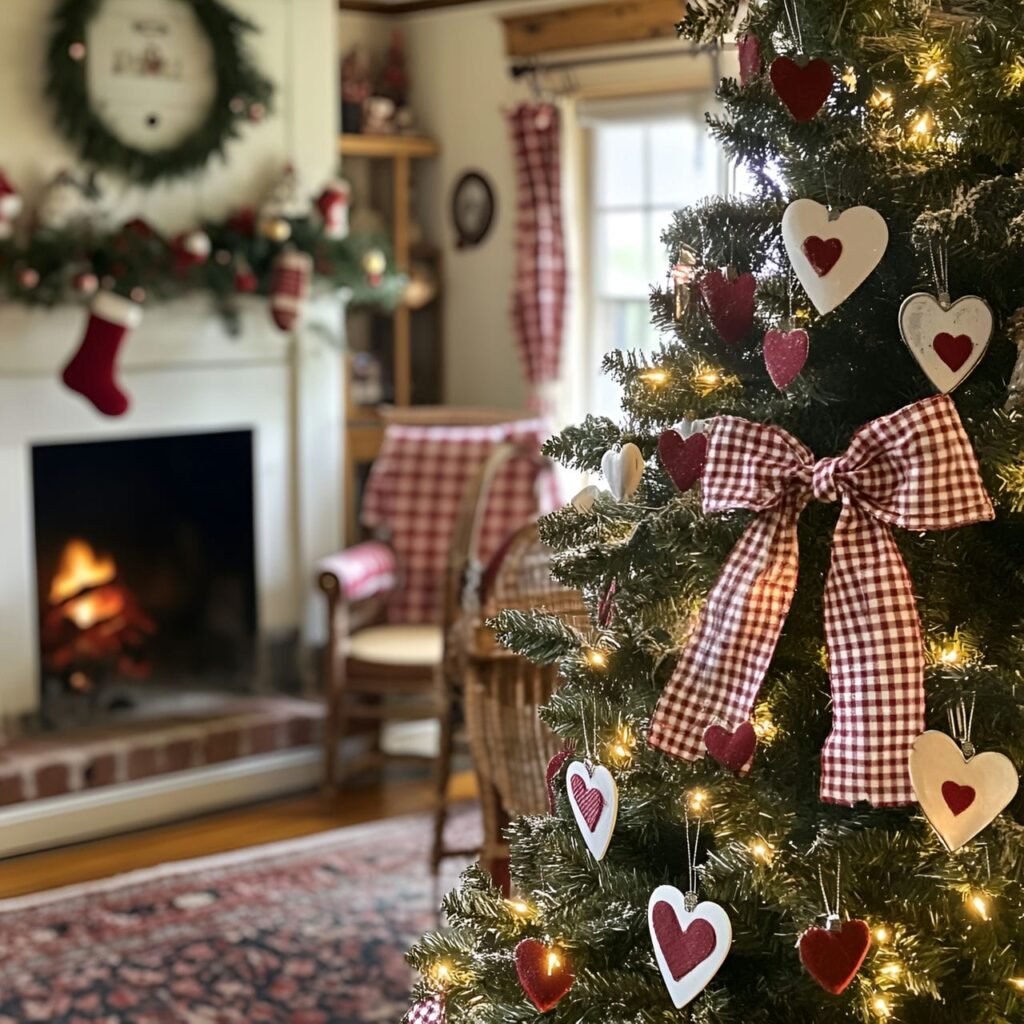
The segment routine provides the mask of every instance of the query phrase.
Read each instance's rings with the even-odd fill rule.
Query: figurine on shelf
[[[292,227],[290,221],[307,217],[311,213],[312,204],[302,185],[301,179],[294,165],[286,164],[259,210],[258,223],[260,234],[273,241],[285,242],[291,237]]]
[[[383,96],[373,96],[367,101],[364,110],[363,132],[367,134],[382,135],[394,134],[396,129],[395,122],[396,109],[393,100]]]
[[[397,110],[408,105],[409,85],[409,77],[407,69],[404,37],[400,30],[394,30],[392,35],[383,66],[380,73],[376,93],[393,101]]]
[[[361,133],[363,129],[364,108],[372,93],[371,78],[369,64],[362,46],[357,44],[351,48],[342,61],[341,69],[342,131],[349,133]]]

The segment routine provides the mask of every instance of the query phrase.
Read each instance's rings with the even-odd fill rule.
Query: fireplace
[[[47,726],[137,707],[150,699],[190,698],[203,693],[250,692],[256,687],[258,626],[252,430],[225,431],[33,446],[31,454],[40,675],[40,720]]]

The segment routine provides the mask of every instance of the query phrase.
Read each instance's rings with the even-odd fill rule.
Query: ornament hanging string
[[[934,240],[930,235],[929,240],[929,254],[934,283],[936,287],[936,294],[940,301],[948,304],[951,295],[949,281],[948,246],[945,241],[941,241],[937,260]]]
[[[789,28],[791,37],[798,47],[800,53],[805,53],[799,14],[795,0],[783,0],[783,9]]]
[[[685,898],[687,909],[692,911],[698,901],[698,872],[696,863],[699,846],[701,823],[702,818],[698,817],[691,846],[690,825],[688,809],[684,809],[684,822],[686,841],[688,877],[688,886]]]
[[[965,699],[961,696],[956,706],[947,709],[950,731],[954,739],[961,745],[965,759],[969,760],[975,755],[975,748],[971,739],[976,701],[976,695],[972,695],[970,710],[967,710]]]
[[[822,866],[818,865],[818,877],[825,908],[825,915],[826,921],[831,928],[833,923],[838,924],[840,920],[841,888],[841,872],[842,868],[841,855],[837,852],[836,862],[835,895],[835,901],[834,906],[830,906],[829,898],[824,879],[824,874]]]

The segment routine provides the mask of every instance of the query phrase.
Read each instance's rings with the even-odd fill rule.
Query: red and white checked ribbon
[[[759,513],[730,553],[656,709],[648,744],[680,759],[695,760],[705,755],[704,730],[714,722],[733,730],[749,718],[771,660],[796,587],[798,568],[797,521],[809,501],[842,502],[825,590],[824,612],[833,700],[833,729],[822,754],[821,800],[851,805],[864,799],[875,806],[898,806],[914,802],[908,769],[909,748],[924,726],[924,649],[912,584],[890,528],[918,531],[945,530],[995,518],[977,462],[952,400],[945,394],[913,404],[861,427],[842,456],[816,461],[808,449],[784,430],[731,416],[714,419],[703,481],[703,506],[706,513],[745,508]]]

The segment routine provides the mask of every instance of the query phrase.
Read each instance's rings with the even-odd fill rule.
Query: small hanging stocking
[[[98,294],[91,306],[85,334],[78,350],[64,370],[62,378],[66,386],[84,396],[104,415],[114,417],[124,415],[131,402],[115,381],[116,361],[122,343],[141,322],[143,309],[139,304],[110,292]]]
[[[274,262],[271,290],[271,311],[274,322],[284,332],[292,330],[301,319],[309,291],[312,272],[312,258],[306,253],[289,249],[281,253]]]

